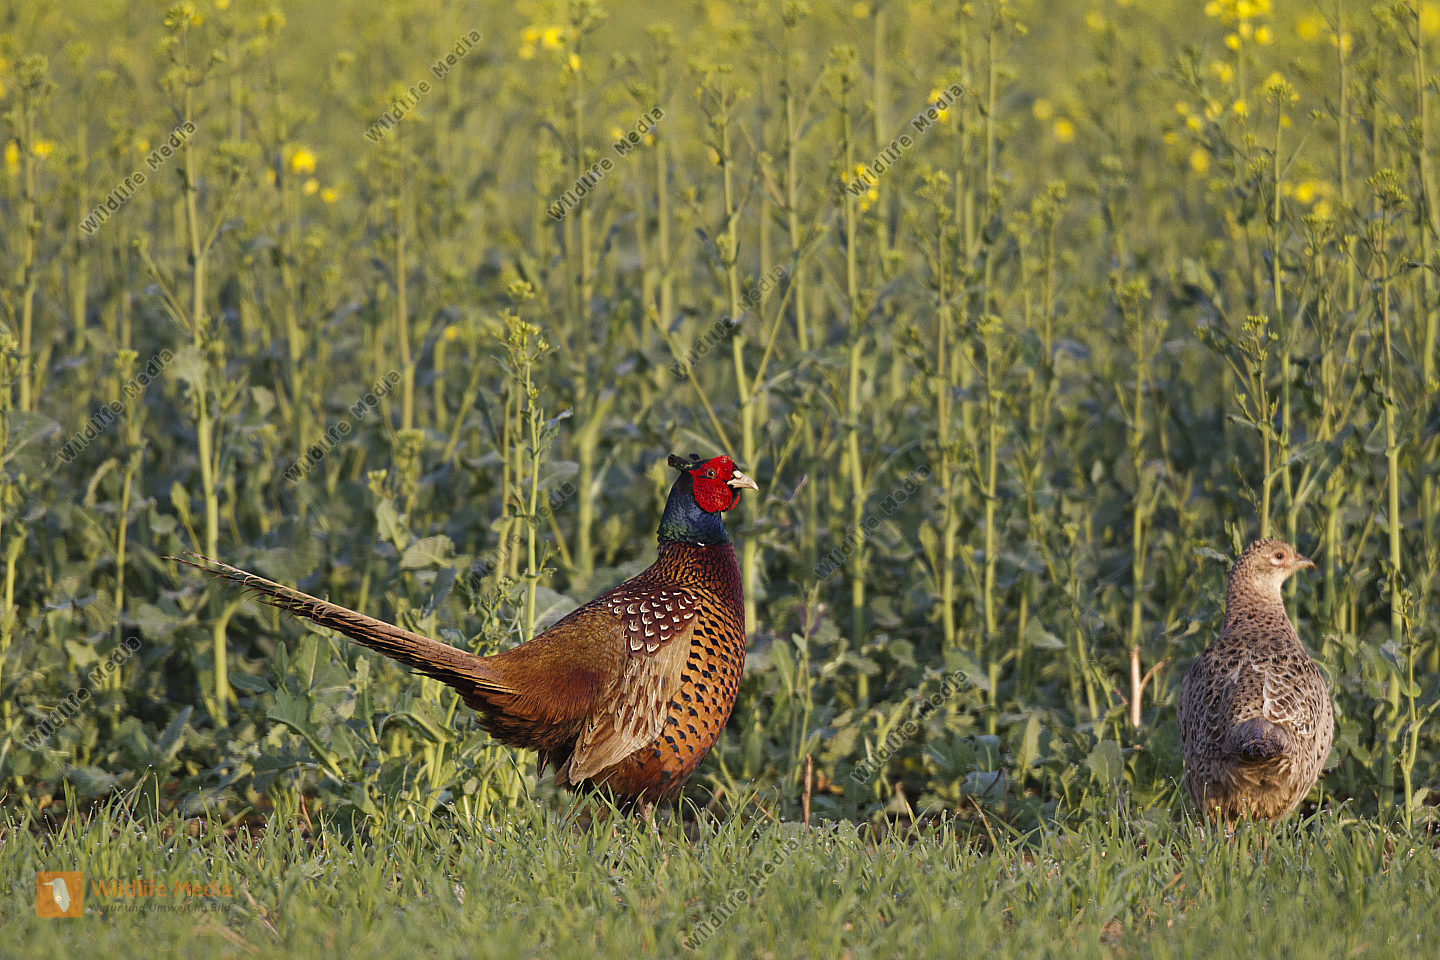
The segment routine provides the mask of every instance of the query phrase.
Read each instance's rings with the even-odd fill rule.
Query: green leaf
[[[308,701],[292,693],[284,688],[276,689],[274,703],[267,712],[267,718],[290,727],[303,736],[314,736],[314,731],[308,720]]]
[[[1027,719],[1020,746],[1016,752],[1015,759],[1017,774],[1017,779],[1024,776],[1025,772],[1032,766],[1038,754],[1038,740],[1041,729],[1041,724],[1038,715],[1032,713]]]
[[[176,351],[170,365],[170,375],[198,390],[203,389],[206,370],[205,357],[200,347],[192,342]]]
[[[1122,748],[1117,742],[1105,740],[1096,744],[1086,759],[1086,764],[1098,780],[1107,784],[1116,784],[1122,779],[1124,772],[1124,760]]]
[[[409,533],[400,522],[399,515],[390,499],[386,498],[380,501],[375,507],[375,517],[380,538],[389,541],[399,550],[404,550],[409,540]]]
[[[537,631],[543,630],[579,606],[575,600],[549,588],[542,586],[537,588],[535,620]]]
[[[78,766],[69,768],[64,777],[82,797],[91,798],[103,796],[113,791],[118,781],[118,776],[95,766]]]
[[[229,681],[232,687],[240,690],[267,695],[273,693],[274,689],[268,681],[263,677],[237,671],[229,674]]]
[[[256,416],[262,419],[266,418],[276,405],[275,394],[270,390],[262,386],[252,385],[250,389]]]
[[[1004,796],[1004,776],[1003,771],[972,771],[967,773],[961,786],[961,793],[981,799],[998,801]]]
[[[400,562],[401,569],[421,569],[429,567],[445,567],[450,563],[454,553],[454,545],[449,537],[443,534],[414,540],[403,552]]]
[[[175,758],[183,744],[183,733],[194,707],[187,705],[177,713],[167,726],[154,746],[154,752],[157,758],[167,765]]]
[[[968,651],[956,648],[945,651],[945,658],[947,671],[958,671],[964,674],[966,680],[977,689],[988,691],[990,688],[988,675],[981,667],[977,660]]]
[[[779,675],[781,687],[786,695],[785,699],[789,700],[789,695],[794,691],[795,677],[795,659],[785,643],[776,642],[771,644],[770,651],[771,660]]]
[[[171,503],[182,523],[188,528],[193,526],[190,508],[190,496],[185,486],[178,481],[172,483],[171,492]]]
[[[98,654],[93,645],[89,643],[72,640],[65,640],[64,645],[70,658],[75,665],[83,669],[96,662],[99,658]]]
[[[1043,650],[1062,650],[1066,648],[1066,644],[1058,637],[1047,631],[1037,618],[1031,618],[1026,624],[1025,640],[1030,649]]]
[[[453,739],[451,732],[447,726],[438,704],[433,701],[410,698],[403,708],[390,715],[387,720],[403,720],[411,722],[422,731],[429,740],[436,743],[446,743]]]
[[[171,636],[177,627],[177,622],[176,618],[166,613],[152,603],[144,603],[132,614],[139,628],[140,633],[148,640],[164,640]]]

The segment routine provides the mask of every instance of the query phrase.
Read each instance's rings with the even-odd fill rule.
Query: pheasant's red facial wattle
[[[696,503],[701,509],[711,513],[723,512],[735,506],[739,499],[738,488],[758,489],[755,482],[735,468],[733,461],[728,456],[720,455],[709,460],[688,471],[692,479],[693,492]]]

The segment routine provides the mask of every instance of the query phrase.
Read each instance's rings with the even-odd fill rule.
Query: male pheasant
[[[573,788],[590,785],[606,788],[618,799],[647,805],[673,800],[717,739],[732,710],[746,654],[742,588],[735,552],[720,516],[738,503],[739,489],[758,489],[725,455],[706,460],[669,457],[669,463],[681,472],[671,489],[658,529],[658,559],[645,571],[584,604],[529,641],[493,656],[478,656],[207,558],[183,562],[256,591],[264,602],[319,624],[449,685],[480,715],[480,725],[503,743],[539,752],[541,769],[554,767],[556,784]]]
[[[1236,561],[1229,578],[1223,626],[1217,638],[1194,662],[1183,679],[1178,709],[1185,765],[1184,780],[1191,801],[1206,814],[1229,821],[1243,816],[1277,820],[1290,812],[1315,784],[1331,748],[1334,733],[1333,708],[1323,675],[1302,645],[1283,605],[1281,586],[1295,570],[1315,565],[1282,539],[1262,539],[1251,544]]]

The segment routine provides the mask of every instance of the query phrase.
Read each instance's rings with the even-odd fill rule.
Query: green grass
[[[212,916],[152,918],[172,934],[333,955],[367,928],[396,952],[422,938],[498,951],[484,930],[664,953],[745,875],[724,857],[780,844],[748,824],[798,816],[809,761],[815,816],[847,825],[812,839],[701,949],[749,955],[776,930],[827,956],[851,952],[1095,952],[1111,919],[1118,951],[1239,953],[1276,943],[1363,955],[1416,952],[1398,929],[1432,891],[1440,779],[1440,192],[1435,124],[1440,4],[1324,0],[1315,7],[1226,0],[757,3],[734,0],[336,2],[43,0],[0,10],[0,779],[11,935],[0,952],[75,954],[69,933],[126,942],[146,928],[130,916],[41,925],[27,918],[35,862],[156,870],[185,855],[245,878],[251,896]],[[750,654],[732,720],[687,789],[719,838],[607,837],[552,825],[569,802],[533,775],[533,759],[490,741],[454,694],[163,560],[193,549],[481,653],[506,648],[649,562],[671,454],[728,452],[762,487],[729,519],[745,575]],[[1233,847],[1185,826],[1174,703],[1185,665],[1219,628],[1227,559],[1262,532],[1289,538],[1319,565],[1286,587],[1292,615],[1335,695],[1336,745],[1300,825]],[[163,825],[88,811],[136,795],[161,797],[157,816],[282,823],[302,809],[327,832],[285,853],[288,827],[245,845],[170,846]],[[837,836],[912,819],[952,818],[964,837],[857,844]],[[611,168],[556,222],[546,211],[603,159]],[[138,170],[148,176],[98,227],[86,217]],[[431,88],[371,137],[377,119],[423,79]],[[918,710],[949,676],[965,678],[936,709]],[[190,128],[178,152],[149,165],[173,130]],[[661,110],[638,144],[612,145]],[[737,802],[761,790],[769,815]],[[903,132],[912,145],[874,161]]]
[[[289,958],[730,956],[735,957],[950,957],[979,950],[990,956],[1414,957],[1433,953],[1440,924],[1440,867],[1432,840],[1384,830],[1363,819],[1332,813],[1279,828],[1243,828],[1233,840],[1187,820],[1141,815],[1119,802],[1073,826],[1050,826],[1022,836],[973,821],[873,833],[851,822],[778,822],[754,804],[722,822],[703,817],[682,835],[673,821],[650,827],[631,819],[589,826],[536,811],[500,826],[480,827],[447,816],[420,824],[367,825],[354,834],[280,814],[254,835],[228,836],[217,820],[133,819],[120,803],[51,831],[22,816],[8,819],[0,852],[0,906],[5,955],[46,960],[108,950],[118,956],[281,956]],[[37,919],[33,914],[35,869],[81,869],[89,876],[228,883],[234,895],[205,910],[129,912],[99,910],[88,891],[83,919]]]

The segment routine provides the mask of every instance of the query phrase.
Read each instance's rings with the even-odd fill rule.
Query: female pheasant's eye
[[[1284,551],[1280,552],[1276,552],[1272,557],[1276,560],[1283,560],[1285,556]]]

